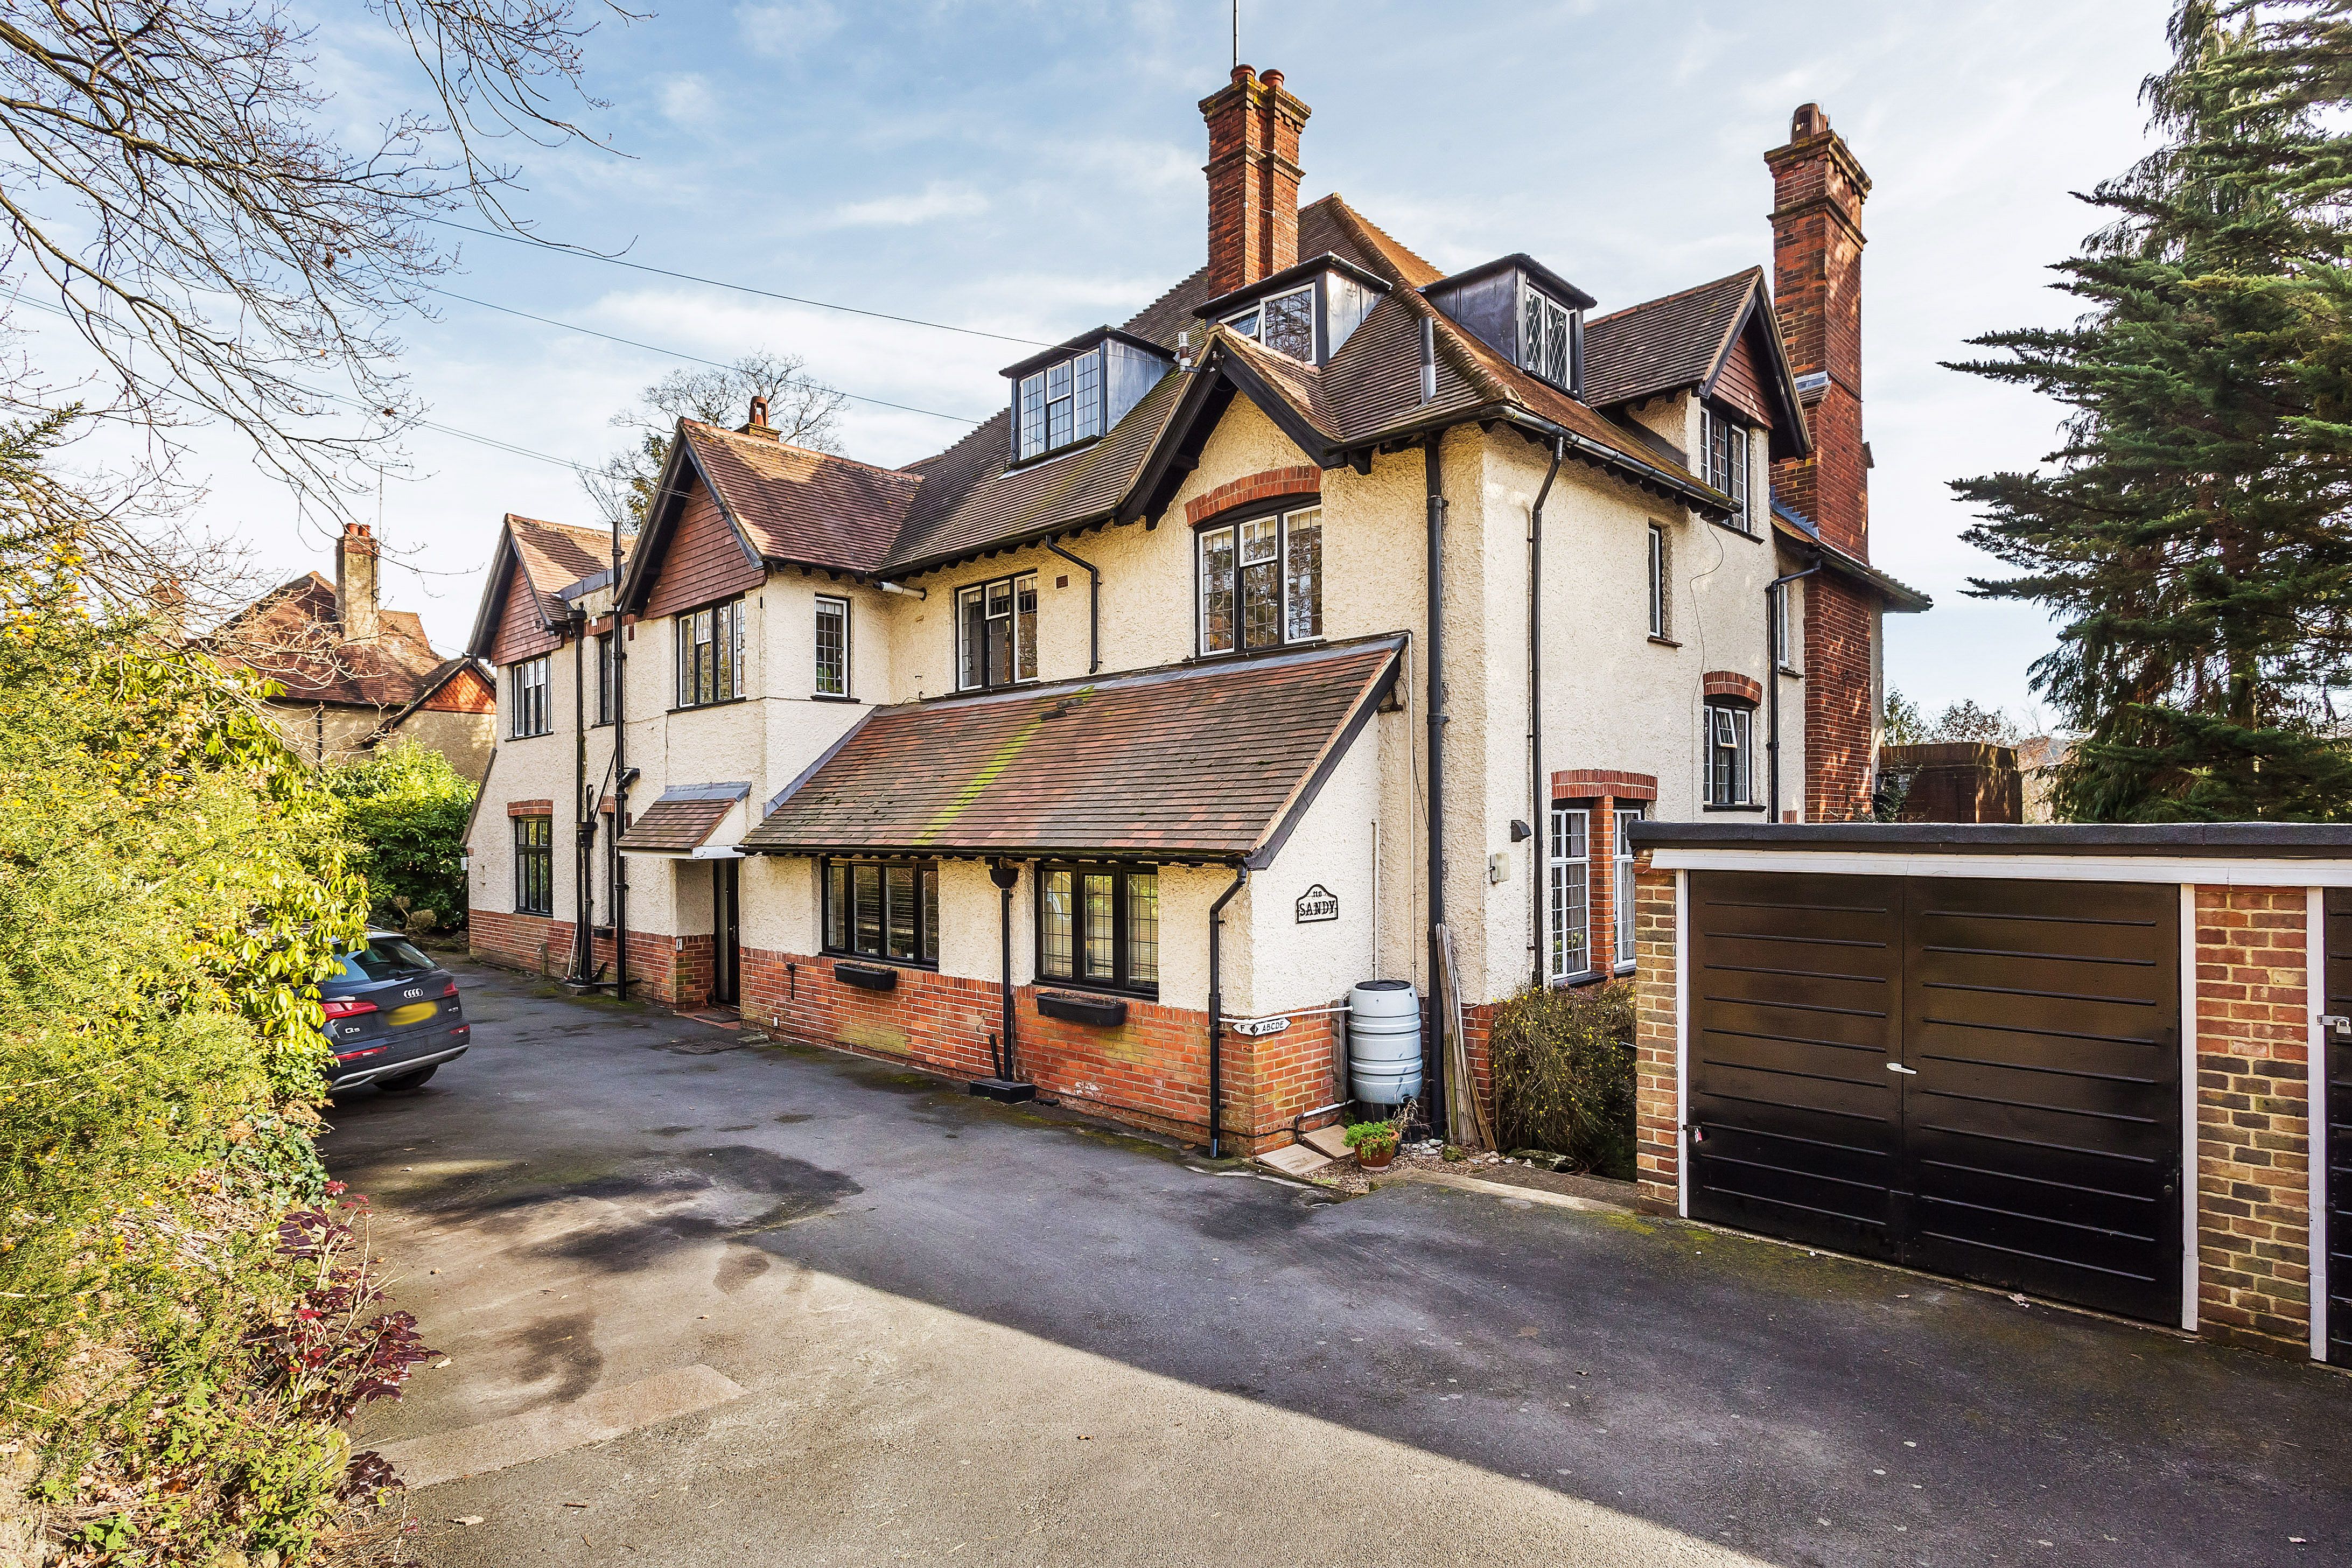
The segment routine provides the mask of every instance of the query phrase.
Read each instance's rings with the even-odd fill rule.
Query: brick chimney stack
[[[1310,110],[1283,89],[1283,73],[1270,68],[1260,79],[1249,66],[1235,66],[1229,85],[1199,104],[1209,131],[1210,154],[1207,164],[1209,286],[1214,294],[1225,293],[1294,265],[1297,259],[1297,193],[1302,173],[1298,161],[1300,133]]]
[[[342,637],[345,642],[373,641],[379,636],[379,546],[367,524],[348,522],[336,547],[336,603]]]
[[[1872,185],[1869,178],[1818,104],[1807,103],[1794,110],[1790,142],[1764,154],[1774,181],[1774,292],[1777,313],[1806,408],[1815,447],[1811,457],[1774,464],[1775,494],[1817,524],[1827,541],[1861,559],[1868,559],[1867,458],[1863,436],[1861,375],[1861,209]]]

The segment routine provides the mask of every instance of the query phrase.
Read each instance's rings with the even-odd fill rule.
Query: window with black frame
[[[1037,679],[1037,575],[1032,573],[961,588],[957,598],[958,686],[961,690],[991,689]]]
[[[849,637],[850,604],[846,598],[829,595],[815,596],[815,693],[820,696],[845,697],[850,696],[850,647]]]
[[[1704,709],[1706,734],[1706,801],[1710,807],[1746,806],[1753,804],[1751,751],[1753,709],[1745,703],[1708,702]]]
[[[614,722],[617,690],[617,671],[615,662],[615,633],[604,633],[596,637],[597,680],[596,724],[604,725]]]
[[[553,912],[552,866],[552,818],[548,816],[521,816],[513,818],[515,903],[516,912],[549,916]]]
[[[1260,649],[1319,638],[1323,633],[1322,602],[1323,552],[1319,506],[1246,519],[1200,531],[1198,542],[1200,650],[1203,655]]]
[[[509,738],[524,738],[549,733],[551,728],[551,661],[547,655],[509,666]]]
[[[1730,524],[1743,531],[1753,531],[1748,510],[1748,430],[1743,424],[1725,418],[1711,409],[1701,407],[1701,455],[1706,482],[1732,499],[1736,504]]]
[[[938,863],[915,860],[831,860],[823,863],[824,942],[826,952],[923,964],[937,964],[939,952]]]
[[[745,696],[744,604],[740,598],[677,616],[677,707],[688,708],[730,701]]]
[[[1158,976],[1159,895],[1156,868],[1108,864],[1044,865],[1037,873],[1037,970],[1041,979],[1062,984],[1157,995]]]
[[[1100,436],[1103,423],[1103,349],[1098,345],[1019,378],[1015,387],[1015,461],[1025,461]]]

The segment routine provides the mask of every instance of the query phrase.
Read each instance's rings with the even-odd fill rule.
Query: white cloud
[[[843,25],[838,10],[825,0],[773,0],[770,3],[740,5],[734,14],[742,38],[756,53],[773,58],[793,58],[835,34]]]
[[[719,100],[708,81],[700,75],[689,74],[672,78],[662,84],[659,98],[661,111],[671,122],[686,127],[704,127],[714,121],[719,114]]]
[[[877,197],[836,207],[825,220],[826,227],[877,226],[910,226],[945,217],[973,216],[987,211],[990,204],[986,195],[968,186],[934,182],[917,194]]]

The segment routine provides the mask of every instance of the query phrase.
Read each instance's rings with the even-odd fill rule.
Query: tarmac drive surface
[[[748,1043],[722,1029],[458,963],[476,1046],[416,1095],[356,1094],[332,1114],[330,1167],[375,1203],[374,1241],[428,1342],[451,1361],[365,1413],[360,1436],[411,1477],[420,1557],[429,1565],[1104,1564],[2220,1564],[2352,1563],[2352,1381],[2337,1373],[1673,1221],[1565,1210],[1408,1183],[1343,1203],[1056,1111],[994,1106],[932,1078],[839,1053]]]

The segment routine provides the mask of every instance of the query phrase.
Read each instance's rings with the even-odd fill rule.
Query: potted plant
[[[1344,1134],[1344,1142],[1357,1156],[1361,1166],[1366,1169],[1378,1169],[1388,1166],[1399,1147],[1400,1134],[1397,1123],[1391,1121],[1358,1122],[1348,1127]]]

